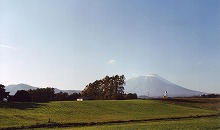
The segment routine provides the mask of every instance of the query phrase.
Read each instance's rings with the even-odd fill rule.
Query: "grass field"
[[[148,130],[169,130],[173,129],[196,130],[196,129],[203,130],[215,130],[220,129],[220,118],[218,117],[204,117],[206,118],[190,119],[173,120],[159,121],[148,122],[134,123],[115,124],[110,124],[104,125],[80,127],[64,128],[57,128],[45,129],[48,130]],[[45,130],[43,129],[36,129],[39,130]]]
[[[197,101],[197,99],[180,99],[176,100],[132,100],[114,101],[116,100],[108,101],[88,101],[78,102],[74,101],[62,102],[38,103],[10,103],[0,104],[0,128],[18,127],[45,124],[50,124],[48,122],[49,118],[52,123],[58,123],[62,124],[69,123],[80,123],[99,122],[126,121],[135,120],[142,121],[150,119],[164,118],[185,117],[194,116],[215,114],[219,113],[219,100],[211,99],[208,100],[204,99],[200,99],[201,102]],[[169,122],[161,120],[162,121],[152,121],[152,123],[139,123],[110,125],[97,126],[89,127],[78,127],[75,129],[101,129],[105,127],[111,129],[127,127],[132,129],[137,127],[156,126],[151,124],[153,123],[160,124],[164,124],[175,125],[175,121],[169,121]],[[191,119],[193,121],[189,121],[190,119],[184,119],[180,122],[183,126],[192,122],[202,122],[202,120],[209,119],[216,123],[220,119],[216,117],[210,118],[200,118],[201,121],[195,119]],[[213,104],[212,108],[209,104]]]

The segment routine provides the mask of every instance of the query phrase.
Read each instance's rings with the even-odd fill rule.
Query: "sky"
[[[107,75],[125,75],[126,79],[136,76],[151,74],[157,74],[173,83],[189,89],[205,92],[216,93],[220,93],[220,5],[220,0],[116,0],[12,0],[0,0],[0,83],[5,85],[23,83],[38,87],[52,87],[63,89],[82,90],[88,84],[98,79],[102,79]]]

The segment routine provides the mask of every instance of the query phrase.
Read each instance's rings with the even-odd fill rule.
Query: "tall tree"
[[[7,99],[9,95],[9,92],[5,92],[5,86],[1,84],[0,85],[0,102],[1,102],[6,98]]]
[[[100,80],[96,80],[95,82],[91,83],[85,87],[85,88],[82,93],[82,96],[86,96],[92,99],[96,99],[94,100],[100,99],[104,99],[108,100],[115,99],[123,99],[124,89],[125,79],[124,75],[120,76],[116,75],[111,77],[107,76],[104,78]]]

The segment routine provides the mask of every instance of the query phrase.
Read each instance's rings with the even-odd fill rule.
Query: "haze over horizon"
[[[220,0],[186,0],[182,1],[170,0],[92,0],[64,0],[0,0],[0,84],[6,85],[23,83],[39,87],[53,87],[61,89],[82,90],[88,84],[107,75],[111,76],[116,74],[120,75],[124,74],[127,79],[140,75],[157,74],[173,83],[192,90],[214,93],[220,93],[220,12]]]

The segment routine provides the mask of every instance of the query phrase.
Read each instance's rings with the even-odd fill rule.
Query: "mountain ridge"
[[[5,86],[6,92],[11,92],[8,94],[13,95],[19,90],[23,90],[27,91],[31,89],[34,90],[38,88],[41,88],[39,87],[35,87],[27,84],[21,83],[19,84],[13,84]],[[82,91],[80,90],[61,90],[57,88],[54,88],[55,93],[64,92],[68,93],[69,94],[75,93],[79,93]]]

